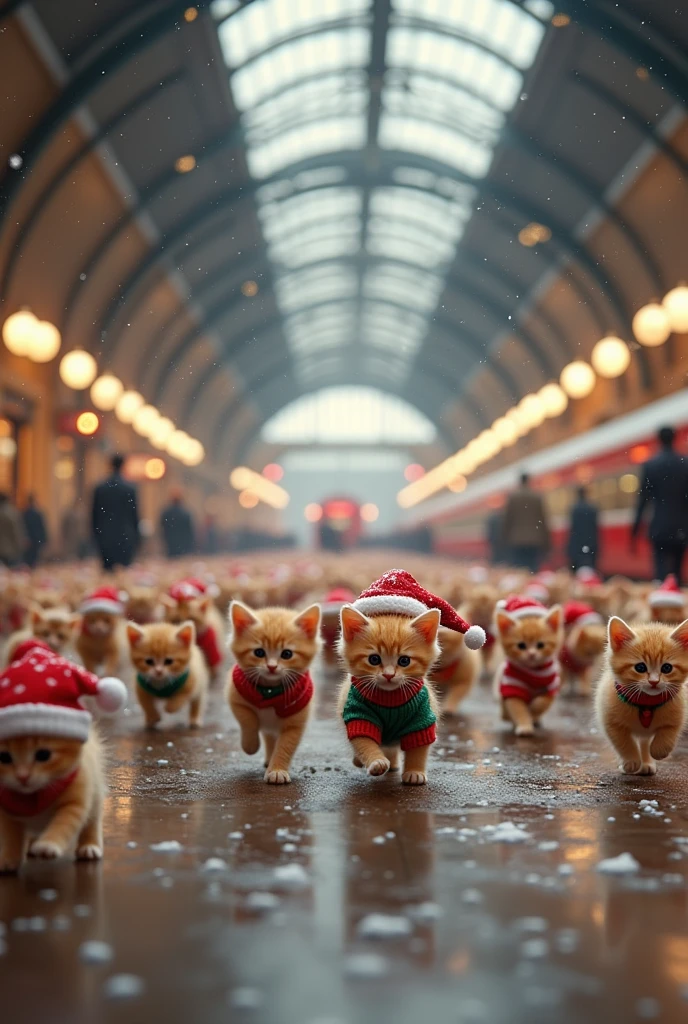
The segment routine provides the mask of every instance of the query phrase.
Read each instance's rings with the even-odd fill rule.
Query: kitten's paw
[[[246,754],[251,755],[257,753],[260,747],[260,738],[258,733],[253,734],[242,734],[241,743],[242,749]]]
[[[146,721],[146,729],[153,731],[157,729],[157,727],[161,720],[160,716],[154,719],[150,719]]]
[[[16,874],[19,870],[20,862],[4,858],[0,856],[0,875],[7,874]]]
[[[291,779],[287,770],[272,770],[270,771],[266,771],[264,778],[265,782],[269,784],[278,785],[290,783]]]
[[[518,737],[532,737],[534,734],[534,727],[531,725],[521,725],[515,727],[515,735]]]
[[[353,759],[353,765],[358,768],[359,768],[363,767],[363,763],[360,758],[356,755],[355,755]]]
[[[76,860],[91,861],[101,860],[103,856],[102,848],[96,844],[85,844],[77,847],[76,854]]]
[[[46,840],[36,840],[31,845],[29,851],[29,856],[37,858],[48,859],[55,859],[61,856],[63,852],[62,846],[54,842]]]
[[[673,751],[674,746],[660,746],[656,748],[653,744],[650,749],[651,756],[656,760],[662,760],[668,758]]]
[[[405,771],[402,775],[402,783],[409,785],[425,785],[427,781],[427,776],[424,772],[416,771]]]
[[[382,776],[388,772],[390,768],[390,761],[386,758],[378,758],[369,763],[367,767],[367,774],[375,777]]]
[[[657,774],[657,767],[653,760],[653,762],[650,762],[641,764],[640,768],[637,774],[644,776],[649,776]]]
[[[639,761],[625,761],[620,764],[620,770],[625,774],[637,774],[641,766]]]
[[[192,729],[199,729],[203,727],[203,721],[199,720],[193,720],[195,721],[190,721],[189,726]]]

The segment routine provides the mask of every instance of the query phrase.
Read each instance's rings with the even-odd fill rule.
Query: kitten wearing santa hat
[[[0,872],[15,872],[20,868],[28,844],[28,856],[53,859],[73,852],[78,860],[97,860],[103,856],[103,800],[105,788],[102,746],[82,697],[91,697],[102,712],[115,713],[125,706],[127,688],[116,678],[100,678],[58,655],[40,641],[28,640],[17,648],[13,662],[0,675]]]
[[[462,634],[462,643],[470,650],[476,650],[484,643],[485,634],[481,627],[468,625],[450,604],[421,587],[409,572],[392,569],[365,590],[355,602],[342,606],[340,652],[351,673],[341,691],[340,710],[354,754],[354,765],[365,768],[369,776],[380,776],[398,767],[400,750],[404,755],[402,782],[408,785],[424,785],[427,780],[427,764],[430,747],[435,742],[438,707],[432,688],[426,685],[426,679],[441,653],[437,638],[440,625]]]
[[[88,672],[98,673],[101,669],[104,676],[115,676],[127,662],[128,648],[124,617],[126,595],[122,595],[116,588],[106,586],[99,588],[82,600],[79,609],[82,619],[81,629],[75,644],[76,650]]]
[[[532,597],[512,596],[497,605],[496,622],[500,641],[506,659],[498,671],[495,682],[501,702],[503,720],[513,723],[516,736],[533,736],[534,728],[551,705],[560,687],[560,674],[559,655],[563,642],[563,618],[561,605],[547,608]]]

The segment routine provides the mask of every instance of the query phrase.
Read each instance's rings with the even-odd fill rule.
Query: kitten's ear
[[[196,637],[196,628],[194,622],[191,620],[187,620],[179,626],[175,632],[176,637],[186,648],[190,648],[195,643]]]
[[[608,634],[610,646],[615,653],[620,651],[625,645],[636,639],[636,634],[627,623],[617,616],[610,617],[608,628]]]
[[[348,604],[343,604],[340,614],[343,639],[347,642],[351,642],[355,637],[359,633],[366,629],[369,623],[368,618],[352,606]]]
[[[411,625],[414,630],[420,635],[427,644],[433,644],[436,639],[440,623],[441,613],[439,609],[431,609],[422,613],[412,620]]]
[[[205,615],[210,607],[211,599],[208,595],[197,600],[196,606],[201,614]]]
[[[37,606],[33,605],[30,609],[30,619],[31,627],[34,628],[41,623],[43,618],[41,609]]]
[[[506,634],[514,627],[515,621],[509,614],[503,611],[497,610],[496,615],[496,623],[498,630],[501,634]]]
[[[165,608],[172,609],[176,608],[177,604],[176,600],[167,594],[160,594],[160,602]]]
[[[294,618],[294,625],[303,632],[308,639],[313,640],[318,634],[320,624],[321,614],[320,606],[317,603],[310,606]]]
[[[259,621],[252,610],[238,600],[233,600],[230,605],[229,618],[235,634],[239,635],[250,626],[254,625]]]
[[[128,642],[132,648],[136,646],[144,636],[144,631],[138,624],[131,622],[127,622],[126,626]]]
[[[554,632],[558,632],[561,629],[563,618],[561,605],[554,605],[549,611],[546,617],[546,621],[548,625]]]
[[[69,621],[69,626],[74,632],[78,631],[81,627],[83,619],[81,614],[75,613],[70,616]]]
[[[671,634],[671,639],[677,642],[685,648],[688,648],[688,619],[685,619],[680,625],[675,628]]]

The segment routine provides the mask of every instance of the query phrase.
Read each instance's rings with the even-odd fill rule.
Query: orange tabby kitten
[[[687,705],[684,683],[688,674],[688,619],[675,628],[657,623],[629,626],[621,618],[613,617],[608,626],[608,667],[598,686],[596,703],[598,719],[609,740],[621,758],[620,769],[625,774],[654,775],[657,769],[656,761],[669,757],[685,724]]]
[[[100,610],[87,612],[82,615],[82,626],[75,643],[76,650],[83,664],[88,671],[96,673],[101,667],[105,676],[117,675],[126,659],[127,647],[124,623],[120,616]]]
[[[269,784],[290,783],[289,767],[309,720],[313,688],[309,668],[321,645],[320,632],[320,607],[316,603],[300,613],[275,607],[253,610],[236,600],[231,603],[229,615],[232,634],[230,645],[236,664],[230,675],[227,694],[229,705],[240,727],[242,748],[248,755],[259,751],[261,734],[264,742],[266,769],[264,779]]]
[[[224,624],[222,617],[211,596],[205,593],[187,594],[177,585],[171,589],[173,594],[163,594],[160,599],[164,609],[164,617],[166,622],[178,625],[189,620],[194,623],[196,630],[196,642],[202,650],[212,680],[215,680],[222,663],[222,651],[224,647]],[[179,591],[178,596],[172,596]]]
[[[593,680],[596,674],[598,663],[605,649],[607,632],[603,620],[592,607],[578,602],[568,602],[564,607],[564,642],[560,655],[561,674],[562,682],[568,682],[572,690],[586,696],[591,694]]]
[[[489,585],[480,585],[474,587],[465,603],[460,610],[461,614],[468,622],[481,626],[485,632],[486,636],[485,642],[480,650],[483,674],[491,675],[494,670],[496,662],[500,654],[494,621],[498,595],[496,589]]]
[[[64,654],[73,646],[76,635],[81,622],[81,616],[71,612],[64,607],[44,609],[39,606],[35,606],[29,610],[28,628],[15,632],[9,637],[5,653],[5,664],[9,663],[17,646],[32,637],[44,641],[55,653]]]
[[[562,610],[559,605],[549,609],[540,606],[528,609],[522,608],[512,614],[498,608],[496,618],[498,633],[506,659],[498,671],[495,681],[502,703],[502,718],[513,723],[516,736],[531,736],[544,713],[550,708],[560,684],[558,656],[563,643]]]
[[[189,704],[189,724],[193,728],[202,726],[208,687],[208,672],[202,654],[195,641],[196,637],[194,622],[188,621],[177,626],[167,623],[153,623],[141,626],[130,621],[126,626],[132,661],[137,673],[137,697],[144,714],[147,728],[153,728],[162,720],[158,704],[163,701],[163,709],[171,715]]]
[[[29,847],[29,856],[50,859],[62,856],[74,847],[77,860],[94,860],[102,858],[103,838],[103,804],[105,788],[102,744],[93,725],[87,742],[50,736],[24,736],[0,740],[0,872],[16,872],[21,865],[28,837],[35,836]],[[43,794],[49,795],[51,786],[58,790],[74,772],[74,777],[55,799],[42,807]],[[24,806],[35,796],[35,814],[28,814]]]
[[[160,620],[161,603],[157,588],[149,586],[129,586],[126,604],[126,615],[127,619],[141,625],[149,624]]]
[[[472,650],[466,647],[463,634],[457,631],[440,626],[438,638],[441,650],[439,659],[430,671],[428,678],[434,685],[437,693],[443,698],[442,710],[444,714],[457,715],[460,703],[467,697],[476,679],[480,673],[480,651]]]
[[[350,672],[341,689],[339,707],[354,753],[354,765],[365,768],[370,776],[379,776],[398,769],[399,751],[404,750],[403,783],[422,786],[427,780],[427,763],[430,746],[436,739],[437,702],[431,687],[426,686],[425,679],[441,653],[437,639],[441,611],[433,608],[413,618],[401,615],[378,615],[367,617],[350,605],[344,605],[341,612],[340,652]]]

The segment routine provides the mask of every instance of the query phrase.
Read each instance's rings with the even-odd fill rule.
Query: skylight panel
[[[307,125],[285,132],[271,142],[249,147],[246,155],[250,172],[254,178],[268,177],[284,167],[322,153],[361,148],[365,140],[365,120],[363,116],[319,121],[311,125]]]

